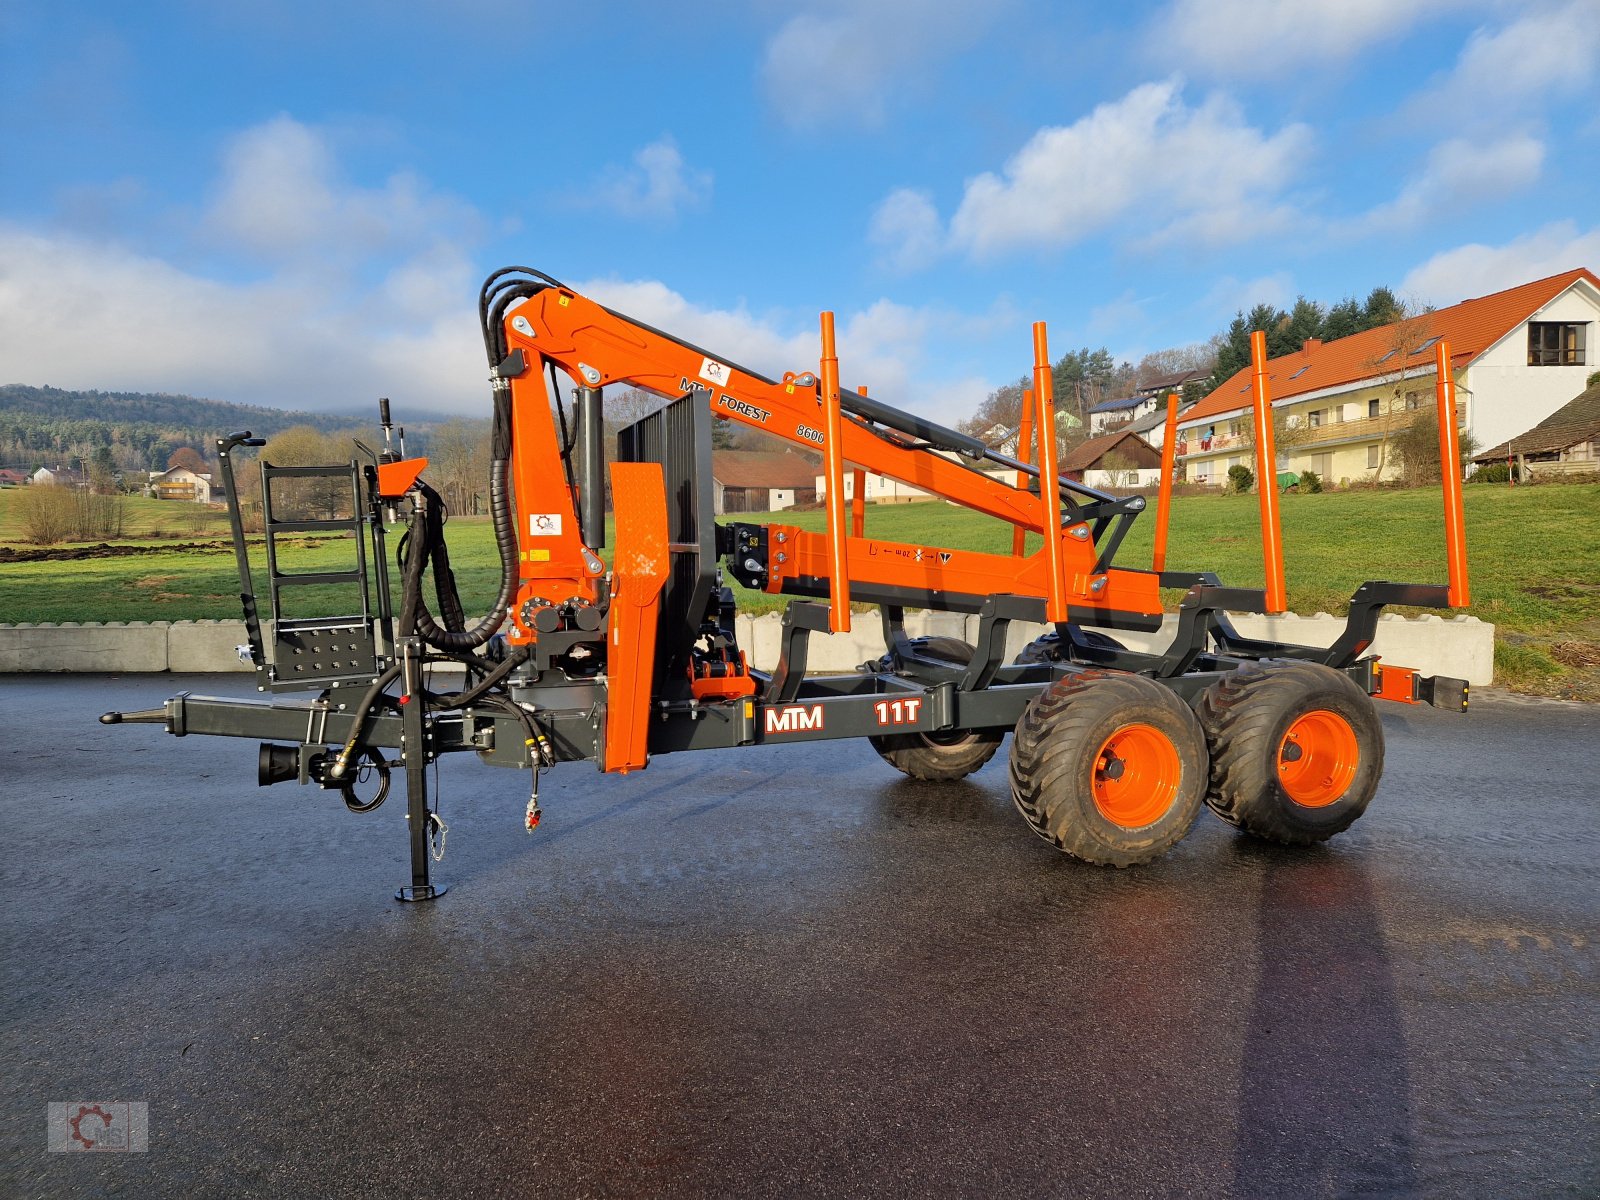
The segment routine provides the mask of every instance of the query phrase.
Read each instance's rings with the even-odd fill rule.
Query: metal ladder
[[[373,611],[366,540],[370,522],[362,502],[361,469],[355,461],[340,465],[274,467],[263,460],[261,465],[263,514],[273,632],[268,674],[273,690],[370,681],[380,668]],[[341,481],[348,485],[350,517],[309,519],[279,516],[274,510],[273,480],[318,479]],[[350,535],[356,550],[354,569],[339,571],[287,571],[280,568],[277,541],[284,535],[331,531]],[[293,589],[343,584],[356,586],[361,611],[337,617],[284,618],[283,594]],[[374,552],[382,554],[381,543],[375,540]]]

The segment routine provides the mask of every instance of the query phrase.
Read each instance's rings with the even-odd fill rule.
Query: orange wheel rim
[[[1325,807],[1341,799],[1348,791],[1355,778],[1360,762],[1359,742],[1349,722],[1337,713],[1327,710],[1313,710],[1302,715],[1291,724],[1279,746],[1277,767],[1279,780],[1284,790],[1295,803],[1308,808]]]
[[[1150,724],[1125,725],[1112,733],[1102,744],[1096,754],[1093,770],[1093,798],[1099,813],[1110,822],[1124,828],[1140,828],[1154,823],[1170,810],[1176,799],[1181,778],[1181,761],[1176,747],[1167,735]]]

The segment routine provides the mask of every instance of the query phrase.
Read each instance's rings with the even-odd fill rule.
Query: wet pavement
[[[522,834],[527,776],[458,758],[441,769],[448,895],[431,905],[399,906],[390,895],[407,877],[402,800],[355,817],[330,792],[254,786],[255,743],[95,725],[100,710],[152,706],[177,690],[244,695],[240,680],[161,677],[0,677],[0,775],[6,826],[3,1073],[8,1108],[0,1183],[4,1195],[642,1195],[1507,1196],[1600,1194],[1600,929],[1600,707],[1487,701],[1466,717],[1384,705],[1389,770],[1370,812],[1327,848],[1289,852],[1246,841],[1210,815],[1162,862],[1120,873],[1074,864],[1033,836],[1009,805],[1003,754],[968,782],[932,786],[904,780],[859,742],[660,757],[645,773],[611,780],[575,764],[546,775],[544,827]],[[148,1154],[47,1154],[46,1102],[93,1098],[148,1102]]]

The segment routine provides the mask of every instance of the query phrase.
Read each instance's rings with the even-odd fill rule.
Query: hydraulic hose
[[[404,616],[408,607],[415,631],[427,644],[446,651],[467,651],[485,644],[502,626],[514,602],[517,579],[518,549],[507,487],[508,462],[496,459],[491,465],[490,488],[490,508],[501,561],[501,579],[499,592],[489,612],[471,629],[453,630],[443,627],[435,621],[421,597],[422,566],[432,557],[427,520],[414,521],[407,555],[401,629],[405,630]]]
[[[495,393],[489,486],[489,504],[501,568],[499,592],[488,613],[471,628],[447,628],[463,623],[443,541],[442,503],[433,489],[425,487],[411,520],[403,562],[402,608],[399,629],[402,636],[415,632],[429,645],[444,651],[469,651],[485,644],[503,625],[513,605],[518,578],[518,548],[511,502],[509,473],[512,441],[510,390],[498,387]],[[436,622],[422,598],[422,573],[428,561],[434,563],[445,627]]]
[[[343,779],[357,751],[369,713],[380,695],[401,673],[401,665],[397,663],[389,668],[375,679],[363,694],[354,712],[350,734],[328,770],[328,776],[335,780]]]
[[[509,387],[504,379],[496,379],[488,502],[501,563],[500,589],[491,610],[471,629],[458,627],[465,624],[442,536],[442,510],[436,493],[414,509],[403,566],[402,603],[398,629],[402,636],[417,634],[428,644],[448,653],[470,652],[486,643],[501,628],[514,603],[518,576],[518,549],[510,486],[513,434]],[[562,286],[553,277],[527,267],[508,267],[489,275],[480,292],[479,311],[490,368],[495,369],[504,357],[500,326],[506,306],[519,294],[532,295],[546,286]],[[354,715],[350,733],[328,772],[331,779],[343,778],[357,752],[370,710],[403,670],[398,663],[379,675],[363,694]],[[460,708],[486,695],[531,655],[528,647],[522,647],[463,691],[438,697],[435,702],[440,708]],[[434,565],[441,612],[449,629],[439,626],[422,600],[422,575],[430,560]]]
[[[430,704],[441,709],[458,709],[475,702],[501,683],[515,669],[531,656],[531,646],[522,646],[497,665],[475,684],[457,693],[446,694],[430,697]]]

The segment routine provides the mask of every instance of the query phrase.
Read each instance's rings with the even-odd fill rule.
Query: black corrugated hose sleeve
[[[431,557],[430,539],[414,525],[406,562],[406,576],[408,587],[414,572],[419,580],[415,599],[408,591],[405,604],[414,604],[416,631],[428,644],[444,650],[469,650],[485,644],[503,624],[514,600],[517,581],[518,550],[507,486],[508,462],[497,461],[491,464],[490,489],[490,506],[493,517],[496,541],[500,551],[502,572],[500,591],[489,613],[471,629],[456,631],[444,629],[435,622],[420,597],[420,560]]]
[[[401,613],[397,627],[399,636],[404,637],[418,633],[419,611],[421,607],[421,588],[423,567],[427,558],[426,545],[427,535],[425,514],[420,510],[415,510],[411,518],[410,528],[404,539],[406,550],[403,562]]]
[[[495,397],[489,489],[490,510],[501,561],[500,591],[488,614],[470,629],[442,629],[433,619],[421,597],[421,572],[423,560],[443,561],[448,570],[448,558],[439,559],[433,543],[442,543],[442,528],[424,519],[413,518],[405,562],[405,586],[403,611],[412,613],[417,634],[434,647],[448,651],[466,651],[484,645],[502,626],[514,601],[518,578],[518,547],[510,494],[511,405],[508,391],[497,390]]]
[[[442,496],[426,484],[419,484],[429,504],[427,515],[428,544],[435,591],[439,607],[439,617],[447,631],[459,632],[465,629],[465,615],[460,599],[458,586],[451,565],[444,532],[446,511]]]

